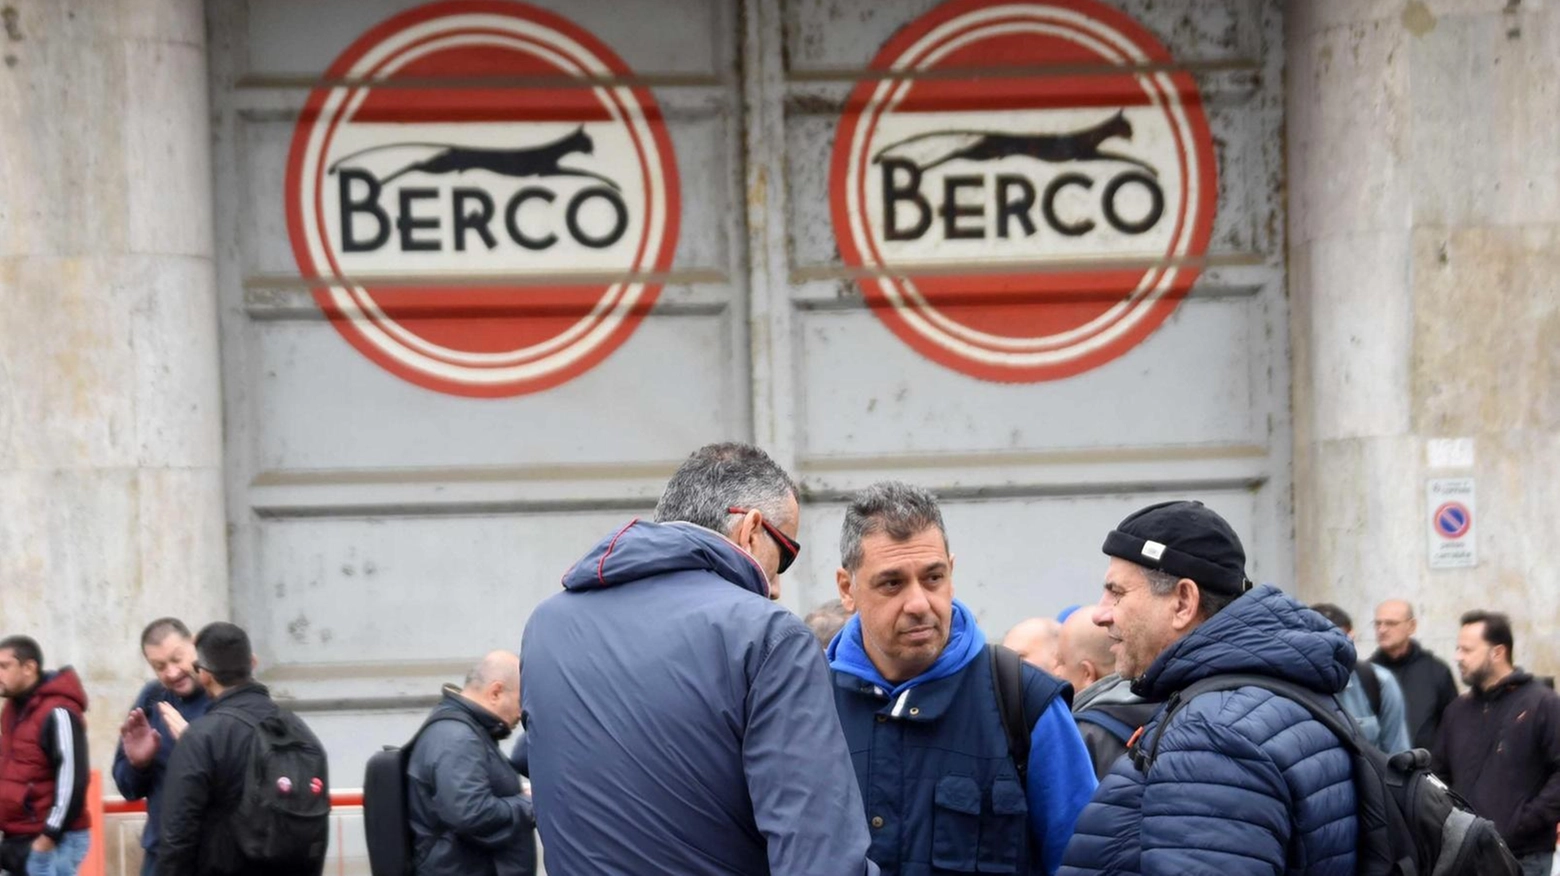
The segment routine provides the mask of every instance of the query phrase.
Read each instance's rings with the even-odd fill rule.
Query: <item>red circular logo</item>
[[[1091,0],[952,0],[909,24],[883,47],[870,66],[881,73],[854,88],[834,144],[830,190],[835,235],[845,263],[859,270],[866,303],[893,332],[921,354],[972,377],[1001,382],[1034,382],[1076,375],[1110,361],[1134,347],[1166,320],[1194,282],[1210,239],[1218,192],[1213,143],[1196,85],[1188,73],[1170,71],[1171,53],[1129,16]]]
[[[660,293],[653,276],[669,270],[678,237],[680,209],[675,155],[659,109],[647,89],[614,84],[632,72],[605,44],[564,18],[519,2],[453,0],[416,7],[376,26],[351,45],[329,68],[327,85],[312,91],[294,133],[286,176],[286,210],[293,253],[304,278],[323,281],[312,290],[316,301],[342,336],[371,360],[408,381],[437,391],[468,396],[512,396],[554,387],[592,368],[627,340]]]

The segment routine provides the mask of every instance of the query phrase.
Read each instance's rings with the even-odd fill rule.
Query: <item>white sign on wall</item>
[[[1474,478],[1443,478],[1427,480],[1427,505],[1429,564],[1431,569],[1465,568],[1477,566],[1475,527],[1476,510]]]

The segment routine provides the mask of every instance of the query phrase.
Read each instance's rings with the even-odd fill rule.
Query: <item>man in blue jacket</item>
[[[1351,758],[1335,736],[1299,703],[1251,686],[1195,695],[1162,731],[1163,712],[1142,729],[1129,757],[1119,760],[1084,811],[1066,853],[1062,873],[1251,876],[1281,873],[1338,876],[1355,873],[1358,828]],[[1227,522],[1200,503],[1182,501],[1157,504],[1133,513],[1107,536],[1102,550],[1111,558],[1094,620],[1111,634],[1118,673],[1133,680],[1132,691],[1149,699],[1165,700],[1200,680],[1226,674],[1256,674],[1286,681],[1330,697],[1343,690],[1356,658],[1349,639],[1328,621],[1271,586],[1253,587],[1246,576],[1244,548]]]
[[[657,505],[655,524],[636,520],[610,534],[563,576],[564,591],[540,604],[526,625],[521,656],[531,784],[547,871],[555,874],[845,876],[877,873],[866,857],[868,840],[849,757],[830,697],[827,671],[817,641],[798,617],[772,601],[780,575],[796,557],[799,510],[795,484],[762,450],[743,444],[715,444],[699,449],[674,474]]]
[[[939,507],[930,492],[901,482],[882,482],[857,493],[845,512],[837,583],[844,607],[856,613],[828,648],[837,707],[850,749],[872,839],[870,856],[886,875],[917,876],[946,872],[1054,873],[1079,813],[1096,786],[1094,770],[1069,710],[1070,686],[1025,663],[1022,668],[1024,710],[1031,732],[1025,783],[1011,752],[996,695],[987,644],[969,609],[953,598],[953,564]]]
[[[143,860],[141,874],[148,876],[156,870],[163,777],[176,740],[186,725],[207,713],[211,700],[195,676],[195,647],[189,628],[177,618],[165,617],[150,622],[141,635],[141,652],[157,679],[144,685],[121,728],[121,739],[113,759],[112,774],[120,794],[127,800],[146,799],[147,818],[142,833]]]

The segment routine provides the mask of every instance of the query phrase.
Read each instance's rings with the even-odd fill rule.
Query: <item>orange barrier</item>
[[[98,804],[106,814],[113,815],[144,813],[146,809],[145,800],[125,800],[121,799],[105,800],[99,795]],[[338,792],[331,792],[330,797],[332,807],[356,808],[363,806],[363,795],[361,790],[350,790]]]
[[[104,822],[104,803],[102,791],[100,770],[90,770],[86,804],[91,820],[89,848],[86,855],[78,871],[78,876],[105,876],[105,854],[103,826]]]
[[[92,814],[91,841],[88,854],[78,872],[78,876],[106,876],[105,815],[133,815],[147,812],[145,800],[104,799],[99,772],[93,771],[90,778],[87,803]],[[332,808],[361,808],[363,804],[363,793],[358,788],[330,793]],[[338,821],[336,825],[336,836],[337,848],[341,848],[344,841],[342,824]],[[345,860],[338,862],[338,873],[345,875]]]

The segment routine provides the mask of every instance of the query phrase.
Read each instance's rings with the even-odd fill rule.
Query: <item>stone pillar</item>
[[[227,617],[228,595],[205,29],[200,0],[0,0],[0,634],[25,633],[39,639],[49,667],[74,664],[87,684],[92,765],[108,776],[118,725],[148,670],[139,654],[138,635],[146,621],[171,613],[194,625]]]
[[[1475,606],[1509,611],[1515,623],[1517,662],[1540,674],[1560,673],[1560,645],[1552,634],[1560,615],[1560,553],[1554,549],[1560,503],[1560,156],[1560,112],[1560,7],[1511,0],[1437,0],[1405,2],[1307,0],[1287,4],[1289,183],[1297,582],[1302,598],[1334,600],[1355,614],[1362,652],[1373,647],[1369,622],[1376,601],[1400,595],[1419,606],[1421,640],[1450,662],[1460,613]],[[1478,566],[1459,570],[1430,570],[1426,478],[1462,475],[1476,477]],[[1445,473],[1428,467],[1427,440],[1474,438],[1474,466]]]

